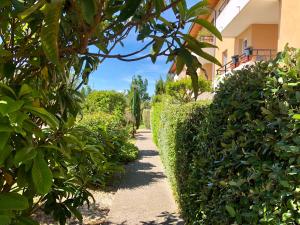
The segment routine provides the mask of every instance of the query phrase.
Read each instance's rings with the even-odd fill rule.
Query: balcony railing
[[[217,70],[217,75],[221,75],[231,71],[241,65],[248,62],[253,61],[267,61],[272,59],[276,57],[277,51],[273,49],[253,49],[249,48],[246,50],[247,52],[241,55],[237,55],[232,57],[233,60],[229,62]]]
[[[198,39],[201,43],[202,42],[214,43],[214,37],[213,36],[205,35],[207,36],[202,35],[198,37]]]

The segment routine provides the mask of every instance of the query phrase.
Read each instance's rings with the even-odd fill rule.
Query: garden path
[[[139,159],[127,166],[125,175],[122,179],[121,183],[112,203],[111,209],[108,216],[108,220],[107,224],[137,225],[138,224],[151,225],[166,224],[164,225],[172,224],[183,225],[184,223],[179,217],[177,211],[177,207],[168,182],[164,172],[162,164],[156,148],[152,140],[150,130],[140,130],[137,134],[137,139],[136,144],[139,149]]]

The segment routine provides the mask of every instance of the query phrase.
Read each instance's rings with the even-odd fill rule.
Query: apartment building
[[[282,51],[287,42],[290,46],[300,48],[300,0],[207,0],[211,9],[211,14],[203,17],[215,25],[221,33],[223,37],[223,41],[216,39],[204,28],[197,24],[193,24],[189,31],[190,35],[197,38],[201,41],[206,41],[217,45],[219,49],[205,49],[205,51],[213,55],[222,63],[222,67],[213,64],[199,57],[199,61],[202,63],[203,67],[206,71],[208,79],[212,81],[215,88],[219,81],[231,71],[239,69],[248,64],[252,64],[256,61],[263,60],[267,60],[275,57],[278,51]],[[175,77],[176,80],[184,77],[186,72],[182,71],[180,75]],[[177,65],[173,64],[170,69],[171,73],[175,71]],[[202,72],[199,69],[199,74]]]

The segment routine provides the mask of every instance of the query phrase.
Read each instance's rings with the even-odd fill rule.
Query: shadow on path
[[[163,220],[161,222],[157,222],[153,220],[154,221],[141,221],[140,223],[144,225],[184,225],[184,222],[180,219],[178,217],[175,213],[163,212],[157,217],[159,220]]]
[[[177,207],[168,182],[164,172],[163,166],[160,160],[159,154],[152,140],[150,131],[142,130],[137,133],[136,138],[136,145],[139,149],[139,158],[134,162],[126,165],[126,173],[122,178],[109,213],[106,224],[127,225],[183,225],[184,223],[177,211]]]
[[[175,213],[171,213],[166,211],[167,212],[163,212],[154,219],[156,220],[146,221],[140,221],[139,223],[135,223],[135,224],[146,225],[184,225],[184,221],[183,223],[182,219],[178,218]],[[117,224],[119,225],[132,225],[134,224],[129,224],[126,220],[124,221]],[[112,225],[115,223],[107,222],[103,224],[106,225]],[[160,222],[157,222],[158,221]]]
[[[143,161],[143,159],[158,156],[158,152],[155,150],[140,150],[139,156],[139,160],[129,164],[126,167],[126,173],[124,177],[122,178],[123,182],[121,182],[119,188],[122,189],[132,189],[137,188],[142,186],[146,186],[150,184],[158,181],[161,179],[166,178],[166,177],[162,171],[156,171],[155,168],[157,166],[149,162]]]

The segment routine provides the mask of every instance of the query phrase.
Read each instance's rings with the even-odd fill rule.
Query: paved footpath
[[[145,224],[143,225],[173,224],[182,225],[185,223],[178,217],[177,208],[169,184],[165,175],[161,161],[155,146],[152,140],[151,134],[149,130],[142,130],[138,132],[136,144],[140,151],[140,155],[138,160],[130,164],[126,168],[126,173],[122,179],[121,183],[112,203],[112,206],[108,216],[108,224],[130,225]]]

